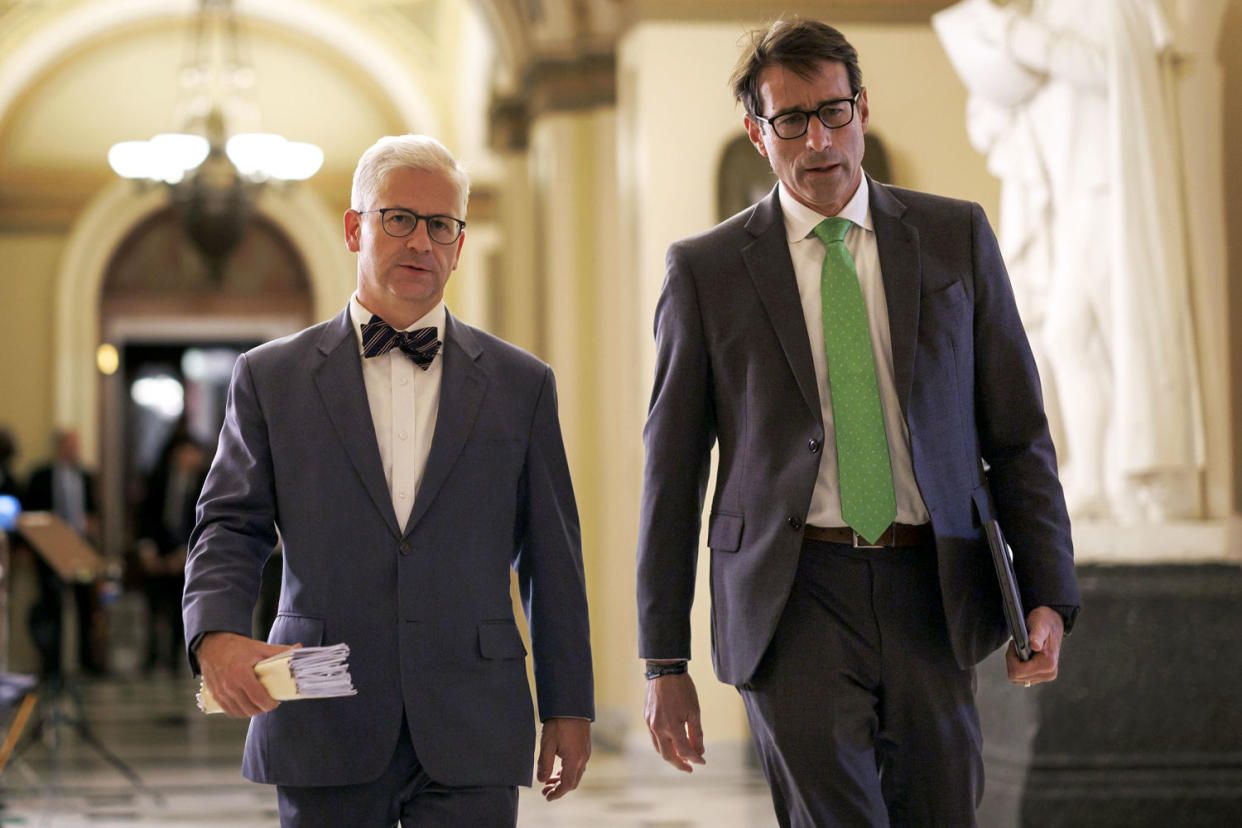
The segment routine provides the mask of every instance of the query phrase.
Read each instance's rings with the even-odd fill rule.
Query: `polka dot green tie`
[[[826,252],[821,273],[822,316],[837,453],[842,514],[847,524],[869,543],[874,543],[895,519],[896,509],[891,466],[870,338],[866,309],[853,259],[843,240],[851,222],[841,217],[826,219],[812,231],[825,244]]]

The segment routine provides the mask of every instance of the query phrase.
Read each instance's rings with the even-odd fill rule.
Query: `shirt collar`
[[[445,336],[446,310],[445,302],[441,300],[422,317],[403,330],[409,331],[424,327],[436,327],[438,339],[444,340]],[[359,300],[356,292],[351,295],[349,308],[352,324],[360,349],[362,348],[361,327],[370,321],[373,313],[364,307]]]
[[[783,183],[778,183],[778,196],[784,219],[788,240],[791,244],[807,238],[815,227],[828,216],[819,213],[804,205],[789,194]],[[869,231],[874,231],[870,211],[868,177],[864,174],[854,194],[838,215]]]

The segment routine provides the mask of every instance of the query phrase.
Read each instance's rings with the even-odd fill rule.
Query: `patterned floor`
[[[58,728],[48,721],[40,738],[31,740],[0,775],[0,824],[57,828],[118,828],[122,826],[220,826],[224,828],[271,828],[278,825],[272,789],[243,781],[238,770],[246,723],[197,713],[192,700],[194,684],[188,677],[165,676],[139,680],[96,680],[81,683],[81,695],[95,736],[142,780],[136,787],[66,724]],[[715,754],[710,765],[687,777],[662,764],[654,755],[631,756],[597,753],[579,790],[557,803],[546,803],[531,789],[522,789],[519,824],[525,828],[686,828],[768,828],[775,825],[766,788],[754,772]],[[65,702],[60,708],[71,713],[73,705]],[[11,710],[0,721],[7,728]]]

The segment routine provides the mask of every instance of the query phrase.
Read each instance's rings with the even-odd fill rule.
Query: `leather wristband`
[[[658,663],[650,661],[646,662],[645,677],[649,680],[670,675],[676,675],[685,674],[688,670],[688,660],[681,660],[667,663]]]

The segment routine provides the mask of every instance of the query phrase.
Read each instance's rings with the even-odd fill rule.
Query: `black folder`
[[[1021,661],[1028,661],[1032,655],[1021,597],[1012,564],[1012,555],[997,521],[993,519],[985,522],[985,529],[1001,593],[1004,613],[1017,655]]]

